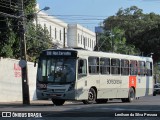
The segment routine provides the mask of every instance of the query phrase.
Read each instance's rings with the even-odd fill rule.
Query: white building
[[[67,26],[68,24],[58,19],[53,16],[49,16],[45,13],[41,11],[37,14],[36,24],[40,24],[42,27],[46,27],[48,30],[50,34],[51,39],[52,37],[52,41],[55,45],[56,44],[60,47],[67,46]]]
[[[49,15],[41,11],[40,10],[37,14],[37,16],[35,22],[36,24],[40,24],[41,26],[45,28],[45,26],[48,30],[52,39],[53,44],[55,44],[59,47],[61,47],[61,48],[65,46],[66,47],[81,47],[89,50],[93,50],[96,44],[96,37],[95,32],[93,32],[90,30],[78,24],[68,24],[61,20],[60,20],[53,16],[49,16]],[[37,4],[36,8],[38,12],[39,9],[39,6]]]
[[[67,40],[68,38],[67,45],[70,47],[81,47],[92,51],[92,49],[93,51],[96,44],[96,36],[95,32],[93,32],[90,30],[78,24],[68,24],[68,25]]]

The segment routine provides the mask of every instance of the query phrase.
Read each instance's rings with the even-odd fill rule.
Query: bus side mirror
[[[39,58],[40,57],[36,57],[35,61],[34,62],[34,67],[36,67],[37,62]]]

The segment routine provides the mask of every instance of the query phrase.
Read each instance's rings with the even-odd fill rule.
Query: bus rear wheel
[[[127,98],[121,98],[122,102],[127,102]]]
[[[108,99],[96,99],[96,103],[100,104],[107,103]]]
[[[63,105],[65,102],[65,100],[59,99],[53,99],[52,97],[52,101],[54,105],[59,106]]]
[[[82,102],[85,104],[93,104],[95,102],[96,98],[96,93],[94,89],[92,88],[90,88],[88,95],[88,100],[83,100]]]
[[[131,88],[129,89],[128,98],[123,98],[121,99],[123,103],[124,102],[133,102],[135,98],[135,92],[133,88]]]
[[[156,92],[153,92],[153,96],[156,96]]]

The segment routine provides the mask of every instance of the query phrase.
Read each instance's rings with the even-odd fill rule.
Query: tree
[[[99,44],[100,51],[112,52],[124,54],[137,54],[139,51],[135,49],[134,45],[127,45],[126,43],[126,39],[124,35],[124,31],[118,28],[119,27],[114,27],[111,31],[109,30],[104,30],[104,33],[100,35]]]
[[[106,30],[110,29],[110,30],[116,27],[124,31],[124,35],[126,39],[126,43],[134,46],[142,52],[143,52],[143,55],[147,55],[146,56],[152,52],[154,53],[153,58],[155,62],[160,60],[160,51],[158,51],[159,49],[160,44],[159,41],[159,32],[156,30],[159,30],[160,20],[160,15],[156,15],[155,13],[144,14],[142,9],[139,9],[139,8],[135,6],[131,6],[130,8],[122,9],[122,8],[117,12],[115,16],[111,16],[104,20],[104,29]]]
[[[29,22],[27,26],[28,30],[27,28],[26,36],[27,46],[28,60],[33,61],[37,58],[35,57],[38,57],[41,51],[45,49],[50,48],[52,47],[52,43],[53,44],[48,31],[46,28],[44,30],[39,24],[36,29],[36,26],[31,22]]]
[[[1,0],[0,3],[0,27],[1,25],[0,34],[0,40],[1,38],[0,45],[0,56],[5,57],[18,58],[20,53],[19,43],[19,21],[18,17],[19,15],[19,11],[21,10],[19,6],[19,0],[12,0],[8,1],[4,0]],[[32,3],[36,1],[34,0],[27,0],[31,3],[25,3],[25,6],[28,6]],[[29,9],[32,10],[33,10],[34,6],[33,6]]]
[[[10,17],[5,14],[5,13],[10,14],[14,16],[18,10],[17,6],[15,6],[15,4],[16,0],[14,0],[11,2],[3,0],[1,0],[0,3],[0,13],[1,11],[0,18],[0,56],[7,57],[13,57],[13,45],[16,40],[16,34],[15,36],[14,31],[17,26],[12,24],[12,23],[16,23],[15,20],[14,20]]]
[[[8,29],[10,28],[5,24],[3,24],[1,29],[0,32],[0,40],[1,38],[0,43],[0,49],[1,47],[0,51],[0,55],[2,56],[9,57],[13,57],[13,48],[12,50],[13,46],[13,45],[16,40],[15,34],[14,33],[12,29]],[[1,22],[4,23],[4,22],[5,21]]]
[[[19,13],[20,9],[21,11],[19,0],[12,0],[8,1],[4,0],[0,0],[0,40],[0,56],[5,57],[9,57],[19,59],[20,57],[20,38],[19,40],[21,30],[19,28],[19,18],[18,20]],[[26,34],[27,50],[28,56],[28,60],[30,60],[32,61],[39,53],[42,49],[50,48],[52,45],[50,36],[47,30],[39,26],[38,29],[35,29],[35,25],[33,24],[34,16],[35,12],[36,0],[28,0],[24,1],[24,8],[25,16],[20,16],[25,18],[26,25],[25,23],[26,28],[25,30]],[[40,36],[42,37],[37,37]]]

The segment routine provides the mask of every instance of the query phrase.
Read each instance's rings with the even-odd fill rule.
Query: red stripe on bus
[[[129,89],[131,87],[135,87],[136,89],[136,76],[129,76]]]

